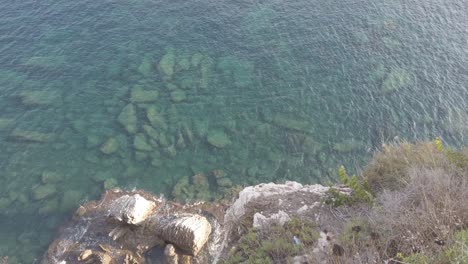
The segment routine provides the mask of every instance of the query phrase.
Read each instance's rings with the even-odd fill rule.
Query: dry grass
[[[393,257],[397,252],[407,254],[418,252],[429,254],[440,251],[451,239],[453,232],[468,227],[468,178],[462,175],[441,169],[412,168],[407,171],[408,182],[406,186],[394,191],[384,190],[378,197],[378,206],[374,208],[370,217],[376,231],[384,236],[385,244],[393,246],[385,248],[382,253],[388,257]]]
[[[464,255],[468,246],[468,157],[466,153],[444,149],[431,142],[414,144],[405,143],[385,146],[383,150],[376,154],[363,173],[375,195],[375,202],[371,204],[359,202],[338,207],[330,207],[330,212],[321,216],[321,220],[315,223],[320,230],[328,229],[327,240],[333,247],[317,254],[311,252],[310,248],[301,248],[300,253],[308,256],[308,263],[341,263],[345,264],[384,263],[434,263],[442,264],[455,263],[454,260],[464,259],[460,263],[468,263],[468,257]],[[275,229],[265,233],[255,233],[255,240],[245,236],[240,240],[239,249],[244,243],[245,249],[240,262],[226,262],[230,263],[239,263],[247,257],[261,252],[261,247],[275,263],[285,263],[284,252],[295,253],[289,240],[283,240],[283,234]],[[465,238],[457,240],[454,234],[463,232]],[[269,239],[269,243],[250,243],[257,240],[262,241]],[[339,246],[339,253],[335,252],[335,245]],[[257,258],[263,260],[265,254]]]
[[[363,173],[377,199],[364,220],[368,222],[368,226],[362,224],[358,225],[363,231],[353,232],[346,230],[346,226],[353,223],[348,220],[341,232],[349,238],[347,243],[343,241],[346,251],[344,263],[378,263],[383,262],[398,263],[398,255],[408,256],[414,253],[419,253],[430,258],[435,256],[445,250],[445,246],[451,243],[453,234],[457,231],[468,228],[468,157],[464,152],[438,149],[434,141],[425,143],[411,144],[407,143],[388,145],[380,152],[375,154],[373,159],[366,168]]]
[[[407,143],[385,145],[382,151],[375,154],[371,161],[364,170],[363,175],[367,180],[370,187],[376,193],[384,189],[391,190],[395,190],[407,184],[408,178],[407,172],[409,168],[417,166],[430,169],[433,168],[446,168],[449,164],[444,153],[439,152],[433,142],[428,142],[426,143],[413,144]]]

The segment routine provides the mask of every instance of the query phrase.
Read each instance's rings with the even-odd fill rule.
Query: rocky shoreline
[[[100,263],[104,264],[117,263],[145,263],[145,255],[155,248],[164,249],[162,259],[155,260],[164,263],[218,263],[236,245],[240,224],[245,217],[253,217],[253,227],[260,230],[272,225],[283,224],[293,217],[312,220],[321,224],[317,227],[324,230],[330,230],[326,223],[333,216],[328,206],[321,203],[330,188],[320,185],[305,185],[295,182],[287,182],[283,184],[262,184],[244,188],[231,204],[207,203],[202,202],[183,205],[160,198],[143,191],[135,191],[129,192],[118,189],[112,189],[105,192],[99,201],[87,202],[78,208],[69,222],[61,228],[54,242],[50,245],[45,258],[49,264],[60,263]],[[325,241],[318,243],[314,253],[318,255],[328,247],[333,247],[333,241]],[[345,194],[351,192],[346,187],[339,190]]]

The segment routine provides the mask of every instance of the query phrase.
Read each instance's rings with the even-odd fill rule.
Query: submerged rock
[[[62,99],[61,95],[58,91],[42,90],[33,91],[25,91],[21,92],[19,96],[23,105],[30,106],[48,106],[60,103]]]
[[[32,194],[33,199],[36,200],[41,200],[50,196],[54,195],[57,191],[57,189],[55,185],[53,184],[43,184],[45,185],[40,185],[33,189]]]
[[[200,69],[201,75],[200,84],[200,88],[205,89],[209,88],[210,85],[212,81],[214,69],[214,64],[215,64],[213,59],[207,56],[204,56],[200,63]]]
[[[177,85],[176,85],[172,83],[168,83],[167,82],[166,87],[169,91],[173,91],[178,89]]]
[[[159,142],[158,140],[159,144],[163,147],[169,147],[171,145],[171,141],[170,138],[163,133],[162,132],[159,136]]]
[[[100,148],[100,151],[105,154],[112,154],[118,151],[119,149],[119,144],[118,140],[114,137],[110,137],[112,138],[107,139]]]
[[[146,133],[151,139],[158,140],[159,138],[159,134],[152,126],[148,125],[143,125],[143,129]]]
[[[187,90],[197,87],[197,85],[198,77],[193,75],[196,75],[192,73],[187,73],[177,79],[179,80],[178,81],[180,88]]]
[[[151,151],[152,149],[151,145],[148,142],[146,136],[142,133],[137,133],[134,138],[133,145],[136,150],[143,151]]]
[[[202,200],[209,200],[211,195],[209,189],[210,187],[208,179],[206,175],[202,173],[197,173],[192,177],[192,181],[195,189],[196,189],[195,194],[195,199]]]
[[[198,67],[201,62],[203,58],[203,55],[200,53],[196,53],[192,55],[191,59],[191,63],[193,67]]]
[[[197,136],[201,138],[205,138],[208,133],[209,127],[209,123],[203,120],[195,120],[193,124],[194,130]]]
[[[41,179],[42,183],[46,184],[49,183],[56,183],[60,182],[64,180],[64,176],[61,174],[56,172],[50,171],[44,171],[43,173],[42,171]]]
[[[184,101],[187,99],[186,94],[184,91],[180,90],[176,90],[172,92],[171,93],[171,100],[176,103]]]
[[[102,140],[100,135],[92,134],[90,134],[86,136],[86,147],[88,148],[92,148],[96,147],[102,143]]]
[[[188,143],[192,144],[194,140],[194,136],[193,133],[188,124],[184,123],[183,125],[182,123],[182,133],[184,137]]]
[[[208,143],[218,148],[223,148],[232,143],[228,136],[221,130],[213,130],[208,133],[207,138]]]
[[[272,121],[274,125],[284,128],[303,132],[310,133],[312,129],[312,126],[308,121],[304,120],[300,120],[291,116],[283,114],[278,114],[274,116]]]
[[[155,90],[145,90],[141,87],[138,86],[134,88],[131,91],[130,101],[133,103],[144,103],[153,102],[157,100],[159,96],[159,92]]]
[[[173,158],[177,155],[177,151],[174,145],[172,145],[164,149],[164,151],[169,157]]]
[[[391,92],[396,91],[402,88],[408,87],[412,85],[414,85],[414,79],[413,75],[409,72],[401,68],[396,68],[391,70],[391,72],[387,74],[387,75],[383,81],[382,86],[383,91],[386,92]]]
[[[144,76],[147,77],[151,77],[153,74],[154,76],[153,69],[153,62],[151,57],[149,56],[145,56],[142,61],[139,67],[138,68],[138,72]]]
[[[15,139],[25,141],[35,142],[44,143],[53,141],[56,136],[52,133],[46,133],[35,131],[25,130],[20,128],[16,128],[11,132],[10,136]]]
[[[166,129],[167,127],[167,125],[165,119],[158,111],[156,107],[152,106],[148,108],[147,109],[146,115],[148,120],[153,127],[157,129]]]
[[[364,142],[357,140],[350,139],[337,143],[335,143],[333,147],[334,150],[341,153],[346,153],[350,152],[361,151],[366,149],[366,145]]]
[[[122,110],[118,117],[118,121],[125,129],[129,134],[135,134],[137,130],[137,120],[136,109],[134,105],[132,104],[127,104]]]
[[[35,56],[31,57],[24,62],[24,64],[28,66],[32,66],[48,68],[52,68],[59,67],[63,66],[66,62],[66,57],[57,55],[56,56],[52,55],[50,56]]]
[[[176,63],[176,54],[174,49],[170,48],[171,49],[168,49],[166,54],[162,57],[159,63],[159,67],[161,72],[164,75],[165,79],[169,80],[172,79],[172,76],[174,72],[174,67]]]
[[[189,59],[189,57],[185,56],[180,56],[180,57],[177,63],[177,70],[186,71],[190,69],[191,63]]]

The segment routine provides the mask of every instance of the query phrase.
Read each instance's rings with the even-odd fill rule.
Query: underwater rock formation
[[[152,106],[148,108],[146,112],[146,116],[151,125],[152,126],[157,129],[166,129],[167,127],[167,125],[165,119],[158,111],[155,106]]]
[[[62,98],[60,92],[56,91],[43,90],[39,90],[37,91],[25,91],[21,92],[19,96],[21,101],[23,105],[28,106],[48,106],[61,103]]]
[[[171,80],[174,72],[174,68],[176,61],[176,57],[175,50],[170,48],[167,52],[161,59],[159,63],[159,68],[161,72],[166,80]]]
[[[147,77],[151,77],[154,73],[153,74],[152,58],[148,56],[145,56],[142,61],[139,67],[138,68],[138,72],[144,76]]]
[[[153,102],[157,100],[159,96],[159,92],[155,90],[144,90],[141,86],[137,86],[131,90],[130,99],[131,103],[144,103]]]
[[[171,100],[176,103],[184,101],[187,98],[185,92],[181,90],[173,90],[175,91],[171,92]]]
[[[57,192],[57,189],[55,185],[53,184],[43,184],[45,185],[40,185],[33,189],[32,192],[32,196],[34,200],[41,200],[47,197],[51,196]]]
[[[119,144],[116,138],[112,137],[108,139],[107,139],[100,148],[100,151],[105,154],[112,154],[118,151],[119,147]]]
[[[127,104],[122,110],[118,117],[118,121],[125,129],[129,134],[133,134],[136,133],[137,129],[137,118],[135,106],[132,104]]]
[[[273,118],[272,123],[277,126],[287,129],[292,130],[308,133],[312,130],[312,125],[306,120],[302,120],[295,118],[295,117],[284,114],[276,114]]]
[[[151,145],[149,144],[145,135],[146,134],[141,133],[137,133],[139,134],[136,134],[133,143],[133,145],[136,150],[143,151],[151,151],[152,149]]]
[[[219,148],[223,148],[232,143],[231,141],[225,133],[221,130],[213,130],[208,133],[207,138],[208,143],[215,147]]]
[[[21,141],[44,143],[53,141],[56,136],[55,134],[51,133],[46,133],[35,131],[25,130],[20,128],[16,128],[11,132],[10,136],[14,139]]]
[[[392,92],[397,91],[403,88],[412,86],[415,82],[415,79],[412,74],[404,69],[400,68],[393,68],[387,75],[383,81],[382,86],[383,91],[389,93],[387,92]]]

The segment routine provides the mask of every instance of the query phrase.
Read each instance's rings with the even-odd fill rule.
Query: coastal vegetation
[[[437,263],[468,263],[468,156],[466,150],[457,150],[444,147],[440,139],[436,138],[434,142],[409,143],[405,142],[383,145],[382,150],[375,153],[372,159],[359,175],[349,176],[343,166],[339,167],[338,174],[340,182],[329,189],[328,195],[322,202],[323,206],[329,206],[334,215],[339,215],[334,222],[335,243],[325,255],[329,263],[412,263],[416,264]],[[291,232],[291,222],[281,227],[272,226],[273,231],[260,232],[248,227],[236,246],[223,263],[294,263],[292,256],[303,256],[310,263],[315,263],[314,255],[320,244],[321,220],[314,221],[306,218],[292,220],[293,223],[300,223],[304,227],[295,229],[298,233]],[[294,239],[300,237],[302,242],[299,246],[294,243]],[[351,189],[351,193],[342,193],[343,188]],[[331,240],[331,235],[327,234],[327,239]],[[278,252],[282,252],[279,258]]]

